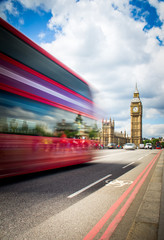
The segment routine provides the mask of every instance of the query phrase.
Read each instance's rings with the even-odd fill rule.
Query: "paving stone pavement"
[[[137,240],[141,239],[144,240],[164,240],[164,151],[162,151],[158,161],[151,179],[140,206],[135,219],[130,230],[126,240]]]

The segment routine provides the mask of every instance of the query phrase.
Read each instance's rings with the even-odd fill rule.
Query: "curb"
[[[163,172],[164,164],[163,158],[164,160],[164,151],[162,151],[155,168],[149,184],[145,193],[143,199],[139,208],[136,216],[128,234],[126,240],[136,240],[140,239],[145,240],[161,240],[163,239],[163,235],[164,209],[164,176]]]
[[[158,240],[163,240],[164,238],[164,151],[162,151],[161,158],[163,159],[161,159],[163,166],[160,167],[163,167],[162,180],[161,196],[160,212],[159,224],[158,235]]]

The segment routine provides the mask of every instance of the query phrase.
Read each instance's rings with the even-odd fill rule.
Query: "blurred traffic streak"
[[[93,101],[91,89],[87,82],[81,77],[53,56],[47,52],[5,21],[0,17],[0,65],[1,76],[0,81],[0,110],[1,114],[0,119],[0,178],[5,177],[67,166],[86,162],[92,160],[93,153],[92,151],[98,144],[89,139],[97,139],[98,132],[97,119],[95,111],[95,105]]]
[[[42,171],[48,169],[57,168],[86,162],[91,161],[94,152],[93,150],[98,148],[98,144],[96,141],[83,139],[69,139],[64,137],[58,138],[47,137],[35,136],[15,135],[9,134],[0,134],[0,154],[1,158],[0,163],[0,178],[22,174],[33,172]]]

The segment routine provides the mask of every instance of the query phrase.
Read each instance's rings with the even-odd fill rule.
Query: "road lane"
[[[126,168],[131,165],[135,163],[136,162],[132,162],[128,164],[121,168],[124,168],[122,169]]]
[[[109,177],[108,182],[119,177],[137,166],[146,159],[137,160],[145,154],[145,151],[136,150],[131,152],[122,150],[115,151],[107,150],[97,151],[97,157],[93,162],[74,167],[64,168],[65,169],[54,170],[43,173],[31,174],[27,176],[12,178],[1,184],[0,191],[0,204],[1,216],[3,220],[0,231],[2,236],[1,238],[16,239],[17,236],[26,232],[35,227],[39,226],[50,219],[58,216],[62,212],[67,210],[72,206],[96,192],[104,186],[106,185],[106,180],[105,176],[112,174],[112,178]],[[72,199],[66,198],[73,193],[103,178],[104,179]],[[124,165],[132,162],[132,159],[135,163],[129,166],[125,169],[121,169]],[[153,151],[146,152],[152,154]],[[100,158],[102,154],[104,158]]]
[[[106,179],[107,178],[112,176],[112,174],[110,174],[102,178],[91,184],[87,186],[72,194],[67,197],[68,198],[72,198],[78,195],[88,189],[92,187],[98,183]]]

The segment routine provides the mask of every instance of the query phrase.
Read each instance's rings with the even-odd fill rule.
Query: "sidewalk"
[[[162,164],[161,168],[163,169],[162,178],[161,194],[160,212],[159,225],[158,236],[158,240],[163,240],[164,238],[164,151],[163,151],[160,158],[161,158],[161,166]]]
[[[143,199],[133,223],[126,240],[140,240],[138,239],[147,240],[164,240],[164,152],[163,150],[159,158],[153,174]]]

